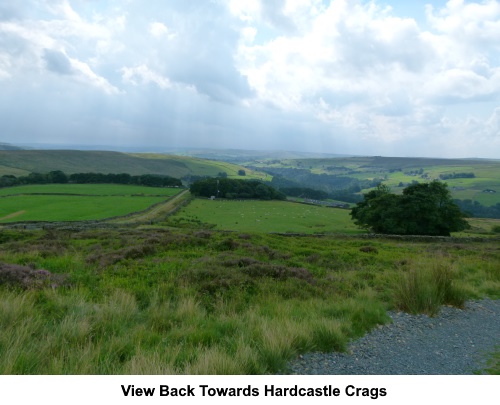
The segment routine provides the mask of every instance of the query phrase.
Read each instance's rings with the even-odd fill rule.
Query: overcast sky
[[[132,146],[152,148],[195,147],[287,150],[393,156],[500,157],[500,1],[348,0],[4,0],[0,1],[0,142]]]

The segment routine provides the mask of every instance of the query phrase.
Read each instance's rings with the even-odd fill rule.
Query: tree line
[[[107,174],[90,172],[86,173],[76,173],[68,175],[59,170],[43,173],[39,173],[33,172],[26,176],[3,175],[0,179],[0,187],[7,187],[20,185],[41,184],[65,184],[69,183],[78,184],[113,184],[136,185],[155,187],[182,187],[182,183],[179,179],[165,175],[146,174],[140,175],[132,175],[125,173],[114,174],[112,173]]]
[[[440,174],[439,177],[442,180],[454,179],[463,178],[475,178],[475,173],[472,172],[468,173],[464,173],[456,173]]]
[[[454,199],[454,201],[460,208],[464,212],[470,217],[489,218],[493,218],[500,219],[500,202],[492,206],[485,206],[481,204],[477,201],[469,199],[462,200],[458,199]]]
[[[263,183],[258,180],[229,179],[225,178],[205,178],[199,179],[193,182],[190,187],[190,191],[193,195],[205,197],[209,198],[213,196],[218,198],[239,199],[283,200],[285,200],[286,196],[272,187]]]

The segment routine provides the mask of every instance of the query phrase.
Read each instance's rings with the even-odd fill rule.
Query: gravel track
[[[304,375],[417,375],[452,375],[471,374],[485,368],[487,357],[500,343],[500,300],[484,300],[467,302],[463,310],[444,306],[438,315],[432,318],[425,315],[411,315],[399,312],[388,312],[393,322],[378,328],[350,344],[346,353],[311,353],[303,355],[289,363],[290,373]]]

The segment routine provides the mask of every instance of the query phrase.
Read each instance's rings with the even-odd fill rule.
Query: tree
[[[246,174],[245,170],[241,169],[239,170],[238,171],[238,175],[241,176],[245,176]]]
[[[47,182],[50,183],[56,183],[63,184],[68,183],[68,176],[63,172],[59,170],[55,170],[57,171],[52,171],[47,174]]]
[[[381,184],[375,189],[364,195],[364,199],[353,208],[350,215],[357,225],[377,233],[409,235],[432,235],[449,236],[451,232],[461,231],[470,227],[465,219],[465,215],[452,199],[446,184],[438,181],[434,181],[430,183],[413,184],[405,188],[402,195],[392,194],[387,186]]]

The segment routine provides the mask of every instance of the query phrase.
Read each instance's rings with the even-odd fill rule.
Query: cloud
[[[60,74],[69,75],[74,73],[71,62],[66,55],[62,52],[48,49],[44,49],[42,58],[45,60],[47,69],[55,73]]]
[[[176,34],[170,31],[166,25],[160,22],[154,22],[150,24],[149,29],[150,34],[154,37],[158,39],[164,37],[165,37],[171,40],[175,38]]]
[[[497,112],[500,93],[500,1],[449,1],[445,3],[429,0],[424,19],[398,14],[395,0],[281,0],[147,1],[28,0],[0,4],[0,105],[9,119],[0,123],[1,133],[29,134],[37,133],[82,134],[95,133],[95,141],[107,139],[132,143],[148,142],[169,145],[185,142],[194,145],[259,148],[268,147],[369,154],[419,154],[446,155],[470,151],[478,155],[499,155],[489,145],[497,145],[499,136]],[[30,111],[40,112],[32,126],[14,118],[23,115],[14,105],[30,105]],[[453,146],[456,139],[464,147]]]
[[[140,65],[132,68],[124,67],[121,69],[122,73],[122,78],[124,82],[133,84],[134,85],[143,84],[154,83],[162,89],[167,89],[173,87],[169,79],[158,74],[152,71],[145,65]]]

